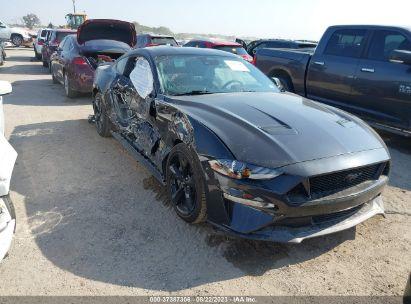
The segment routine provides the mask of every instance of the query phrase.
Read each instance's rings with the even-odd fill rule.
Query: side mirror
[[[7,81],[0,81],[0,96],[10,94],[12,92],[12,88],[11,84]]]
[[[276,77],[273,77],[271,78],[273,82],[278,88],[281,92],[285,92],[286,91],[283,84],[282,83],[280,79]]]
[[[389,61],[395,63],[400,63],[408,65],[411,65],[411,51],[401,50],[394,50],[391,54],[389,58]]]

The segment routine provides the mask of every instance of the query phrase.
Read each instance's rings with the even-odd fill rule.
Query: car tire
[[[16,47],[20,47],[23,43],[23,37],[20,35],[16,34],[12,34],[11,37],[11,41]]]
[[[3,199],[8,210],[10,214],[12,219],[16,219],[16,214],[14,206],[11,199],[9,195],[7,195],[3,197]]]
[[[34,48],[35,57],[37,60],[41,60],[42,58],[41,54],[38,53],[35,47]]]
[[[107,114],[106,108],[102,101],[102,96],[100,92],[98,92],[94,95],[93,104],[94,114],[96,129],[98,133],[101,137],[111,137],[111,133],[112,127],[110,120]]]
[[[58,84],[59,82],[55,76],[53,71],[52,68],[50,68],[52,77],[52,81],[54,84]]]
[[[171,151],[167,160],[166,169],[166,176],[167,192],[168,198],[178,216],[188,223],[196,224],[204,222],[207,217],[207,205],[206,200],[204,174],[200,162],[196,153],[190,150],[184,143],[179,143]]]
[[[70,79],[67,75],[67,73],[64,73],[64,85],[65,93],[68,98],[73,98],[77,97],[78,93],[74,90],[72,88],[71,84]]]

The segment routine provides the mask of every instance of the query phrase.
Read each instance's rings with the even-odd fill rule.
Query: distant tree
[[[54,25],[50,22],[47,27],[48,28],[49,28],[53,29],[54,27]]]
[[[26,27],[29,27],[27,28],[31,29],[37,25],[40,25],[40,20],[38,16],[32,13],[31,13],[24,16],[23,15],[22,19]]]

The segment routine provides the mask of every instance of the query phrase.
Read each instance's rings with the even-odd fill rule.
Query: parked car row
[[[358,118],[331,106],[318,103],[280,89],[276,84],[284,83],[284,79],[274,82],[251,63],[250,56],[240,44],[199,40],[191,41],[183,47],[172,47],[167,38],[157,41],[151,36],[140,37],[140,43],[133,24],[116,20],[87,20],[75,34],[70,33],[62,40],[50,58],[50,67],[54,83],[63,83],[67,97],[74,97],[80,92],[91,92],[93,98],[94,120],[98,134],[104,137],[113,136],[167,188],[168,197],[179,217],[190,223],[208,222],[230,233],[247,238],[298,243],[306,239],[346,229],[384,212],[381,194],[388,181],[390,169],[390,156],[384,142],[369,126]],[[262,48],[256,52],[257,66],[263,62],[261,55],[275,50]]]

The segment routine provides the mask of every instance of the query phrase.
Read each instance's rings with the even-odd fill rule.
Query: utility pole
[[[74,14],[76,14],[76,11],[75,0],[72,0],[73,4]]]

